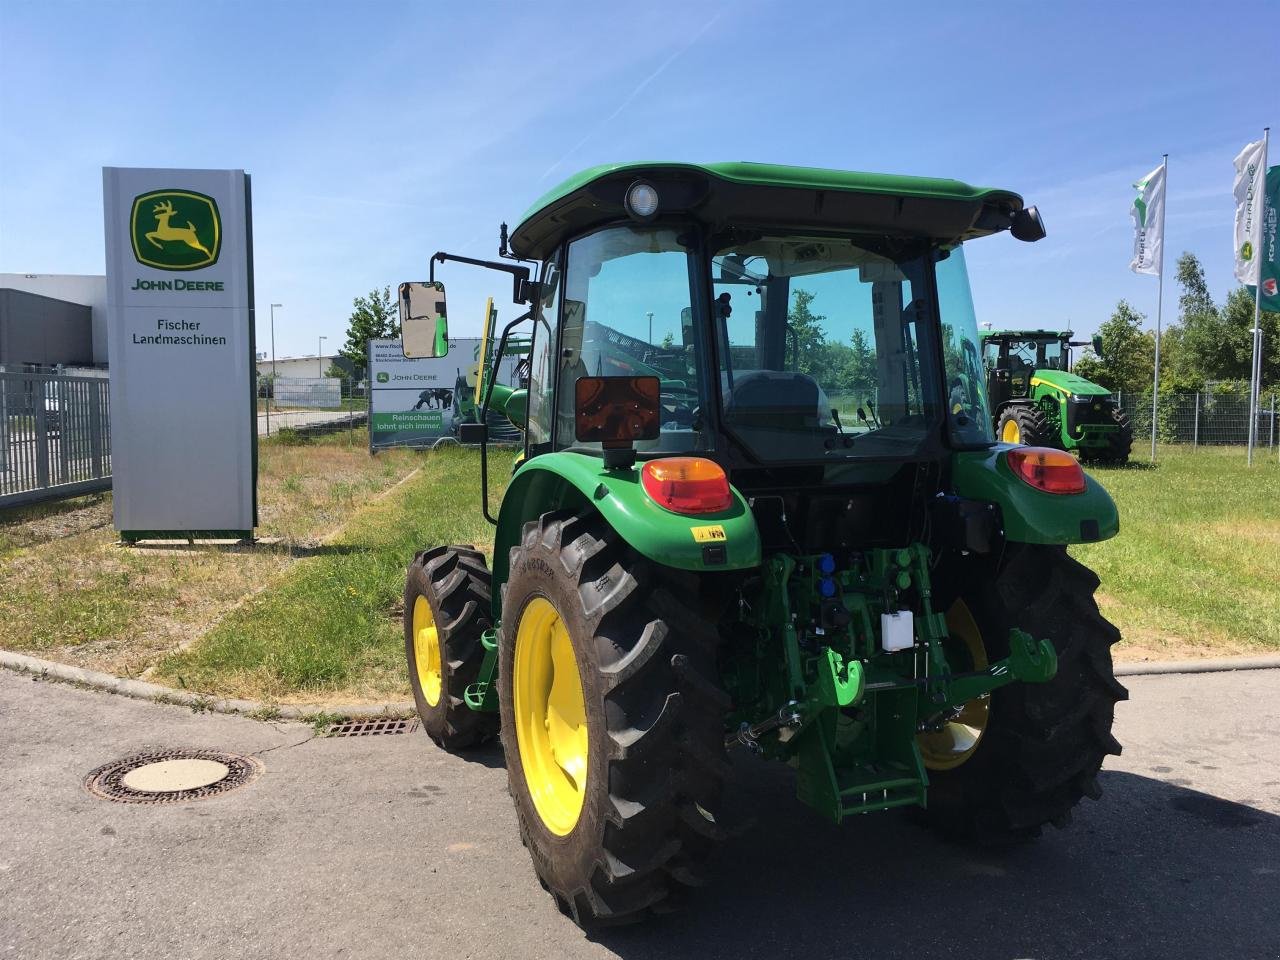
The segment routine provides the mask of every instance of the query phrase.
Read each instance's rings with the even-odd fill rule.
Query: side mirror
[[[1031,206],[1014,213],[1010,229],[1012,234],[1015,238],[1025,242],[1035,242],[1044,238],[1047,234],[1043,221],[1036,207]]]
[[[427,359],[445,357],[448,351],[448,334],[445,289],[442,283],[406,282],[398,286],[398,305],[401,330],[403,356],[413,359]]]

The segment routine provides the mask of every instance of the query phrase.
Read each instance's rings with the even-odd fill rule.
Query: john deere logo
[[[147,193],[134,198],[131,215],[131,237],[135,257],[141,263],[158,269],[180,271],[199,269],[216,263],[220,252],[221,236],[220,216],[216,202],[213,198],[194,192],[173,190]]]
[[[380,383],[384,383],[389,382],[389,374],[386,372],[378,372],[376,375],[376,382]]]
[[[1240,249],[1240,259],[1246,262],[1251,261],[1253,257],[1253,247],[1251,241],[1245,241]]]

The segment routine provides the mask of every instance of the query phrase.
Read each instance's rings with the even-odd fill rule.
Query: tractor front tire
[[[928,806],[920,818],[945,835],[986,845],[1005,845],[1037,837],[1045,824],[1065,827],[1082,796],[1100,797],[1097,777],[1105,756],[1122,750],[1111,734],[1115,703],[1127,698],[1127,691],[1114,677],[1110,648],[1120,637],[1119,631],[1102,616],[1092,596],[1099,582],[1095,575],[1057,546],[1010,544],[998,572],[977,577],[961,597],[980,633],[988,663],[1008,656],[1008,634],[1014,626],[1053,643],[1058,655],[1057,673],[1048,683],[1011,683],[992,692],[982,733],[974,752],[955,767],[929,770]]]
[[[404,636],[410,683],[423,730],[440,746],[451,751],[463,750],[493,737],[497,727],[497,715],[470,710],[464,699],[466,687],[477,680],[484,655],[481,635],[492,626],[490,615],[490,576],[483,555],[470,546],[439,546],[418,554],[408,569],[404,597]]]
[[[1091,448],[1081,451],[1081,458],[1087,461],[1117,465],[1127,463],[1131,455],[1133,443],[1133,429],[1129,416],[1121,409],[1115,406],[1111,413],[1112,419],[1120,429],[1108,436],[1108,441],[1105,446]]]
[[[689,888],[700,884],[707,859],[723,835],[717,819],[726,764],[722,718],[730,702],[718,683],[715,657],[716,633],[695,611],[691,581],[681,572],[655,566],[631,550],[597,513],[552,512],[524,526],[521,543],[512,549],[499,641],[501,739],[523,839],[540,880],[562,911],[585,929],[633,921],[677,908]]]
[[[1053,441],[1046,417],[1037,407],[1030,405],[1012,405],[1004,409],[999,418],[997,429],[998,438],[1003,442],[1034,446],[1059,446]]]

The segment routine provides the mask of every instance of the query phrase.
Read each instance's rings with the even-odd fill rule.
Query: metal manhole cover
[[[352,719],[348,718],[332,725],[327,731],[329,737],[349,737],[408,733],[417,728],[418,723],[417,719],[389,718],[367,719]]]
[[[92,771],[85,779],[85,789],[98,798],[119,802],[149,804],[175,803],[201,799],[241,787],[258,777],[264,767],[256,758],[212,751],[179,749],[143,754],[114,761]]]

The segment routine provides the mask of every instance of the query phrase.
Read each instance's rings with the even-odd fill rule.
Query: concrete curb
[[[0,651],[0,667],[46,679],[70,683],[136,699],[184,706],[218,713],[244,715],[263,720],[278,719],[309,720],[319,715],[348,718],[372,718],[409,716],[415,713],[413,702],[355,705],[273,705],[251,700],[212,697],[148,682],[119,678],[115,676],[6,651]]]
[[[274,719],[309,720],[319,715],[349,718],[372,718],[413,716],[416,706],[410,701],[391,703],[355,705],[274,705],[251,700],[213,697],[148,682],[119,678],[112,675],[0,650],[0,667],[46,679],[70,683],[136,699],[190,707],[194,709],[227,714],[243,715],[264,720]],[[1280,655],[1269,656],[1120,664],[1115,667],[1115,676],[1168,675],[1267,669],[1280,669]]]
[[[1118,664],[1115,669],[1115,676],[1135,676],[1173,674],[1187,674],[1244,670],[1273,669],[1280,669],[1280,655],[1266,655],[1268,656],[1224,658],[1184,661],[1124,663]]]

